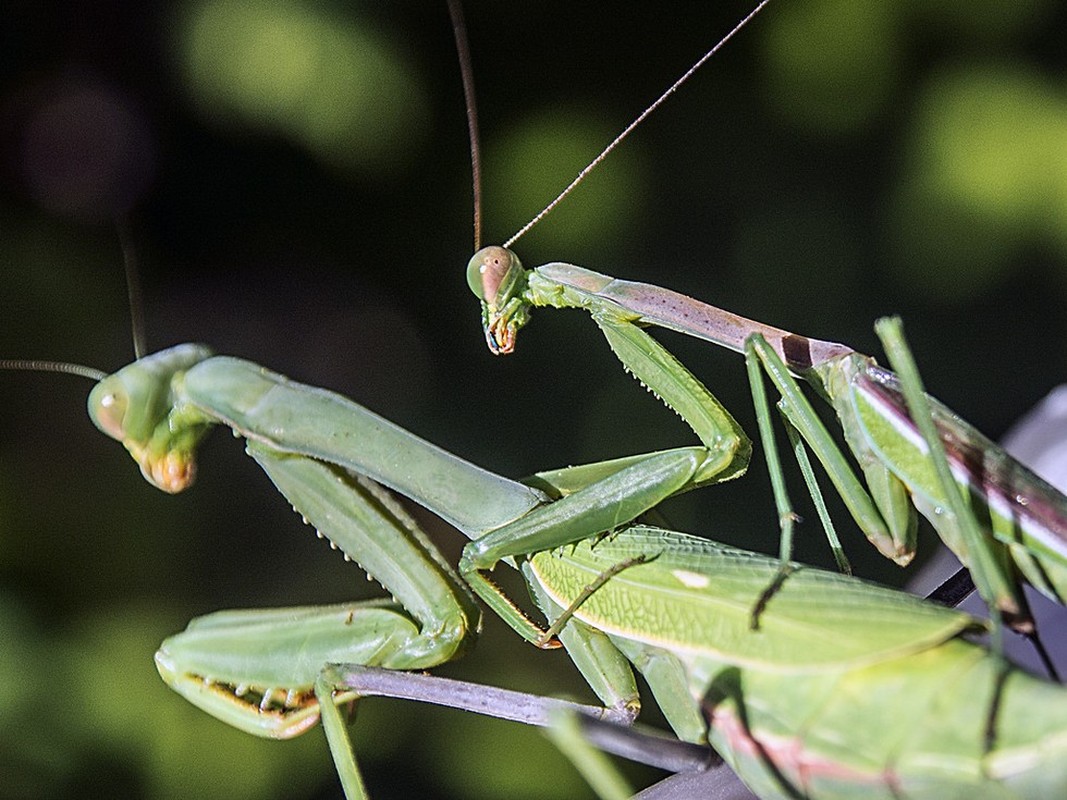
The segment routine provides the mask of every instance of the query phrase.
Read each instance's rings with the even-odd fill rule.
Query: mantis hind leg
[[[761,595],[752,611],[751,628],[758,629],[760,615],[791,571],[790,561],[792,554],[794,526],[799,519],[792,507],[785,484],[784,473],[776,442],[757,349],[758,340],[753,336],[745,342],[746,366],[759,429],[779,517],[780,531],[780,566],[777,574]],[[846,574],[851,574],[851,568],[831,520],[820,488],[815,477],[800,433],[791,420],[787,401],[783,398],[778,405],[790,444],[823,527],[839,570]]]
[[[368,794],[356,761],[345,721],[339,708],[334,701],[334,688],[328,682],[324,673],[320,673],[315,684],[315,694],[319,701],[321,723],[324,730],[338,776],[347,800],[368,800]]]
[[[1005,624],[1022,633],[1030,633],[1033,629],[1032,618],[1017,581],[1010,573],[1011,567],[1003,548],[991,547],[951,470],[943,443],[934,423],[931,409],[913,356],[904,338],[902,322],[898,317],[878,319],[874,328],[881,340],[894,371],[898,374],[911,417],[924,439],[935,472],[941,495],[945,498],[955,528],[967,552],[967,563],[980,594],[988,602],[997,625],[994,634],[994,648],[1000,653],[1001,645],[1000,627]]]

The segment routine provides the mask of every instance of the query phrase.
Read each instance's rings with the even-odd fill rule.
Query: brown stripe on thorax
[[[808,369],[814,364],[811,349],[811,340],[803,336],[791,333],[782,337],[781,343],[783,356],[788,366],[795,371],[803,371]]]

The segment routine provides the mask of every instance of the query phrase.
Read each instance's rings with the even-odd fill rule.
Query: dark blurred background
[[[507,476],[692,441],[679,421],[624,374],[589,320],[579,313],[539,312],[509,359],[489,355],[463,271],[471,250],[469,160],[460,81],[445,4],[255,0],[39,3],[14,0],[0,15],[0,357],[63,359],[114,370],[132,357],[116,217],[128,217],[142,280],[150,348],[194,340],[345,394],[449,449]],[[1067,373],[1067,50],[1067,11],[1051,0],[880,3],[873,0],[777,0],[518,248],[527,266],[560,259],[611,274],[665,285],[769,323],[877,352],[871,322],[883,313],[900,312],[931,391],[994,438]],[[120,447],[94,430],[83,411],[88,384],[66,376],[5,373],[0,390],[0,797],[335,797],[333,770],[320,732],[280,745],[233,732],[180,700],[155,676],[153,649],[194,615],[225,607],[313,603],[373,595],[373,586],[311,535],[232,438],[220,432],[203,449],[199,485],[175,498],[149,487]],[[731,3],[466,3],[485,146],[487,240],[503,240],[542,207],[622,127],[750,9]],[[585,790],[538,733],[449,712],[377,700],[364,703],[352,731],[376,797],[577,797]],[[774,553],[778,531],[761,457],[744,480],[684,496],[665,510],[676,527]],[[476,652],[441,672],[539,692],[591,697],[562,655],[536,652],[491,620]],[[662,337],[754,431],[741,358],[674,336]],[[839,515],[848,548],[863,575],[899,581]],[[806,525],[800,557],[828,563],[817,526]],[[433,537],[455,558],[461,537],[426,514]]]

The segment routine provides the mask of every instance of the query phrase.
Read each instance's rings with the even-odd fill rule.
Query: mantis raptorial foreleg
[[[793,564],[773,595],[765,597],[782,563],[676,532],[624,524],[624,516],[646,505],[640,482],[687,473],[703,454],[699,447],[538,475],[536,482],[560,500],[468,464],[337,395],[293,382],[247,362],[209,355],[203,348],[181,347],[146,358],[103,380],[90,395],[94,417],[103,430],[121,436],[147,475],[173,489],[188,482],[196,444],[209,424],[224,424],[246,438],[248,451],[311,523],[384,582],[399,602],[219,615],[196,621],[159,649],[160,672],[191,701],[244,730],[294,735],[323,714],[331,744],[352,797],[363,793],[334,704],[352,698],[329,663],[350,662],[396,669],[429,667],[460,654],[477,626],[477,611],[435,549],[371,478],[388,482],[476,537],[471,550],[515,560],[550,623],[568,614],[558,636],[605,706],[621,714],[635,713],[638,700],[630,665],[641,671],[674,731],[682,741],[714,744],[764,799],[803,794],[821,800],[880,786],[889,763],[901,798],[941,797],[943,791],[1012,792],[1023,798],[1037,784],[1067,791],[1062,731],[1067,729],[1067,692],[1006,669],[1001,661],[957,637],[976,624],[968,616],[855,580]],[[854,735],[855,719],[881,719],[864,752],[844,752],[829,743]],[[792,761],[798,748],[806,761],[832,765],[833,780],[815,781]],[[909,735],[933,725],[939,735],[905,737],[885,719],[906,719]],[[505,519],[488,537],[472,526]],[[752,608],[764,601],[758,631],[751,627]],[[992,718],[997,722],[988,740],[977,734]],[[1013,759],[1019,750],[1028,754],[1022,771]],[[622,526],[603,535],[606,518]],[[542,550],[544,540],[573,543]],[[1011,721],[1029,714],[1031,722],[1019,728]],[[670,495],[673,483],[652,492]]]
[[[163,677],[187,698],[239,729],[283,738],[303,731],[329,710],[322,704],[331,688],[319,675],[324,663],[346,662],[418,670],[461,655],[478,626],[478,611],[454,574],[416,525],[374,481],[380,481],[426,505],[474,539],[493,529],[526,532],[517,540],[531,549],[580,540],[618,527],[684,486],[706,461],[706,450],[690,448],[542,474],[536,481],[561,499],[553,501],[539,490],[490,474],[420,439],[338,395],[296,383],[242,360],[213,356],[203,347],[186,345],[148,356],[101,381],[90,394],[90,413],[99,428],[126,446],[148,480],[170,493],[187,488],[195,473],[195,450],[210,426],[221,424],[247,439],[247,451],[310,524],[376,578],[396,597],[396,604],[359,604],[325,610],[305,609],[208,617],[164,643],[156,660]],[[626,660],[598,632],[576,620],[559,633],[561,640],[604,702],[611,708],[636,710],[636,689]],[[337,758],[351,795],[362,795],[355,768]],[[331,745],[338,754],[337,724],[332,720]],[[516,619],[526,619],[509,603]]]
[[[1058,597],[1067,571],[1057,551],[1049,552],[1049,540],[1067,552],[1067,500],[1019,465],[1012,466],[1012,479],[1025,478],[1027,490],[1043,500],[1036,514],[1020,503],[1019,512],[1029,517],[1014,535],[1011,515],[997,510],[1009,497],[994,484],[976,484],[974,472],[959,476],[990,509],[992,539],[969,539],[932,510],[931,497],[942,494],[935,477],[921,471],[922,453],[913,456],[905,431],[892,426],[891,411],[898,426],[911,423],[888,374],[843,346],[807,340],[733,316],[689,299],[664,290],[618,281],[567,265],[553,265],[524,272],[512,253],[489,247],[473,258],[468,274],[472,287],[482,296],[487,336],[496,340],[498,352],[509,352],[522,315],[517,310],[533,305],[574,306],[589,309],[621,361],[655,391],[690,385],[690,373],[652,348],[663,367],[658,373],[640,371],[642,349],[627,346],[650,337],[633,323],[657,323],[742,349],[749,361],[753,391],[760,408],[758,364],[769,375],[782,396],[781,412],[815,451],[855,519],[882,553],[903,564],[910,560],[914,547],[916,505],[929,516],[949,545],[976,569],[978,587],[1007,623],[1022,631],[1031,627],[1012,567],[997,539],[1015,542],[1015,566],[1040,588]],[[792,375],[801,371],[833,399],[847,438],[865,471],[869,493],[860,482]],[[783,554],[788,556],[791,525],[780,477],[775,482],[783,528]],[[947,434],[955,444],[975,437],[957,421]],[[510,294],[486,302],[484,292],[494,285],[507,286]],[[770,453],[772,476],[781,475],[774,454]],[[680,397],[669,403],[677,409],[686,407]],[[947,426],[945,413],[936,418]]]

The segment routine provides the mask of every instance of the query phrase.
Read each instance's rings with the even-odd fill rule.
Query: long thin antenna
[[[763,0],[713,47],[699,59],[657,99],[637,117],[594,159],[590,162],[564,190],[530,221],[503,244],[504,248],[509,248],[546,216],[569,194],[638,126],[679,88],[709,59],[724,45],[756,16],[771,0]]]
[[[51,372],[75,375],[96,381],[100,381],[107,377],[107,373],[87,366],[72,363],[36,360],[0,360],[0,371],[15,370],[42,372]]]
[[[146,353],[145,331],[142,298],[136,259],[128,220],[124,215],[116,218],[115,224],[122,249],[130,310],[133,342],[136,360],[142,358]],[[0,359],[0,371],[21,371],[48,372],[74,375],[96,381],[100,381],[107,377],[108,373],[95,368],[74,363],[45,360],[17,359]]]
[[[122,251],[131,317],[131,327],[135,359],[139,359],[145,355],[147,350],[143,309],[143,301],[135,250],[127,216],[123,215],[116,218],[116,226]]]
[[[473,252],[477,252],[481,247],[481,185],[480,142],[470,49],[460,0],[448,0],[448,4],[461,71],[465,99],[472,165],[474,243]]]

